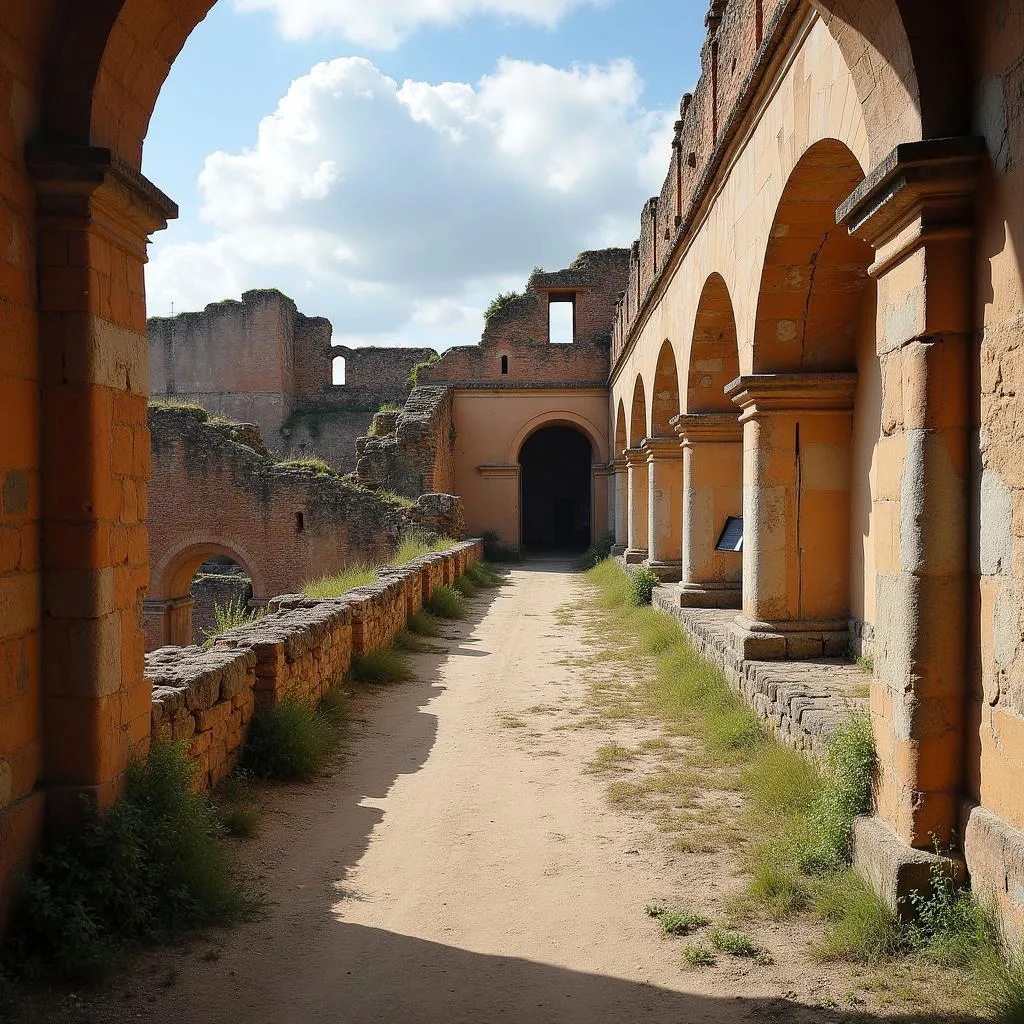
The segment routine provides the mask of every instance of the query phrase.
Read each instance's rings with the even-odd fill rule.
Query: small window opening
[[[300,534],[304,532],[305,524],[303,511],[296,512],[296,532]]]
[[[333,358],[332,371],[332,381],[334,386],[344,386],[346,383],[346,361],[344,356],[338,356]]]
[[[549,343],[554,344],[572,344],[575,339],[575,294],[561,296],[549,295]]]
[[[506,355],[501,355],[501,367],[500,371],[502,375],[507,375],[509,371],[509,357]]]

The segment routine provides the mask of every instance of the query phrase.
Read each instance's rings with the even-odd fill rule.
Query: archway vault
[[[253,583],[253,593],[258,598],[264,598],[269,596],[258,564],[246,547],[230,537],[207,534],[194,534],[180,539],[161,561],[151,568],[153,583],[149,596],[150,600],[172,600],[186,596],[195,573],[204,562],[215,556],[224,556],[230,558],[246,569]]]

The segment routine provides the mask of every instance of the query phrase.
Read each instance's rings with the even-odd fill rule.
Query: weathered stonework
[[[230,300],[209,305],[204,311],[148,320],[151,395],[197,403],[216,415],[257,424],[271,449],[286,455],[318,455],[345,472],[355,469],[355,440],[367,431],[374,414],[382,404],[404,402],[412,387],[408,379],[412,368],[435,354],[430,349],[399,347],[353,348],[331,345],[332,326],[327,319],[303,316],[291,299],[274,289],[245,292],[240,301]],[[332,364],[339,357],[345,360],[345,385],[333,385]]]

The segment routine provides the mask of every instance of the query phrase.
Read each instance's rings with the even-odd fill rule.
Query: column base
[[[616,557],[624,555],[627,549],[626,545],[622,544],[614,544],[611,549],[611,555]]]
[[[627,548],[624,552],[624,558],[627,565],[632,565],[641,564],[647,561],[648,555],[648,549],[641,549]]]
[[[913,919],[913,909],[906,897],[916,890],[926,895],[931,888],[933,870],[937,867],[959,883],[966,878],[966,865],[963,856],[939,856],[931,852],[910,847],[881,818],[864,816],[855,819],[853,834],[853,866],[890,908],[904,920]]]
[[[681,579],[682,567],[681,561],[650,561],[647,566],[659,579],[663,583],[670,583],[677,582]]]
[[[679,606],[685,608],[697,608],[740,609],[742,605],[742,585],[737,583],[706,582],[708,583],[681,583],[679,589]]]
[[[763,622],[751,620],[740,614],[729,628],[728,638],[730,645],[737,656],[745,660],[809,660],[833,657],[846,657],[849,646],[849,634],[846,620],[811,620],[776,622]]]

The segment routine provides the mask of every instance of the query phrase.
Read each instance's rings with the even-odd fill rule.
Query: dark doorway
[[[540,429],[523,444],[519,458],[521,471],[522,545],[528,552],[581,551],[589,546],[591,538],[591,490],[592,450],[590,441],[576,429],[566,426],[554,426]]]

